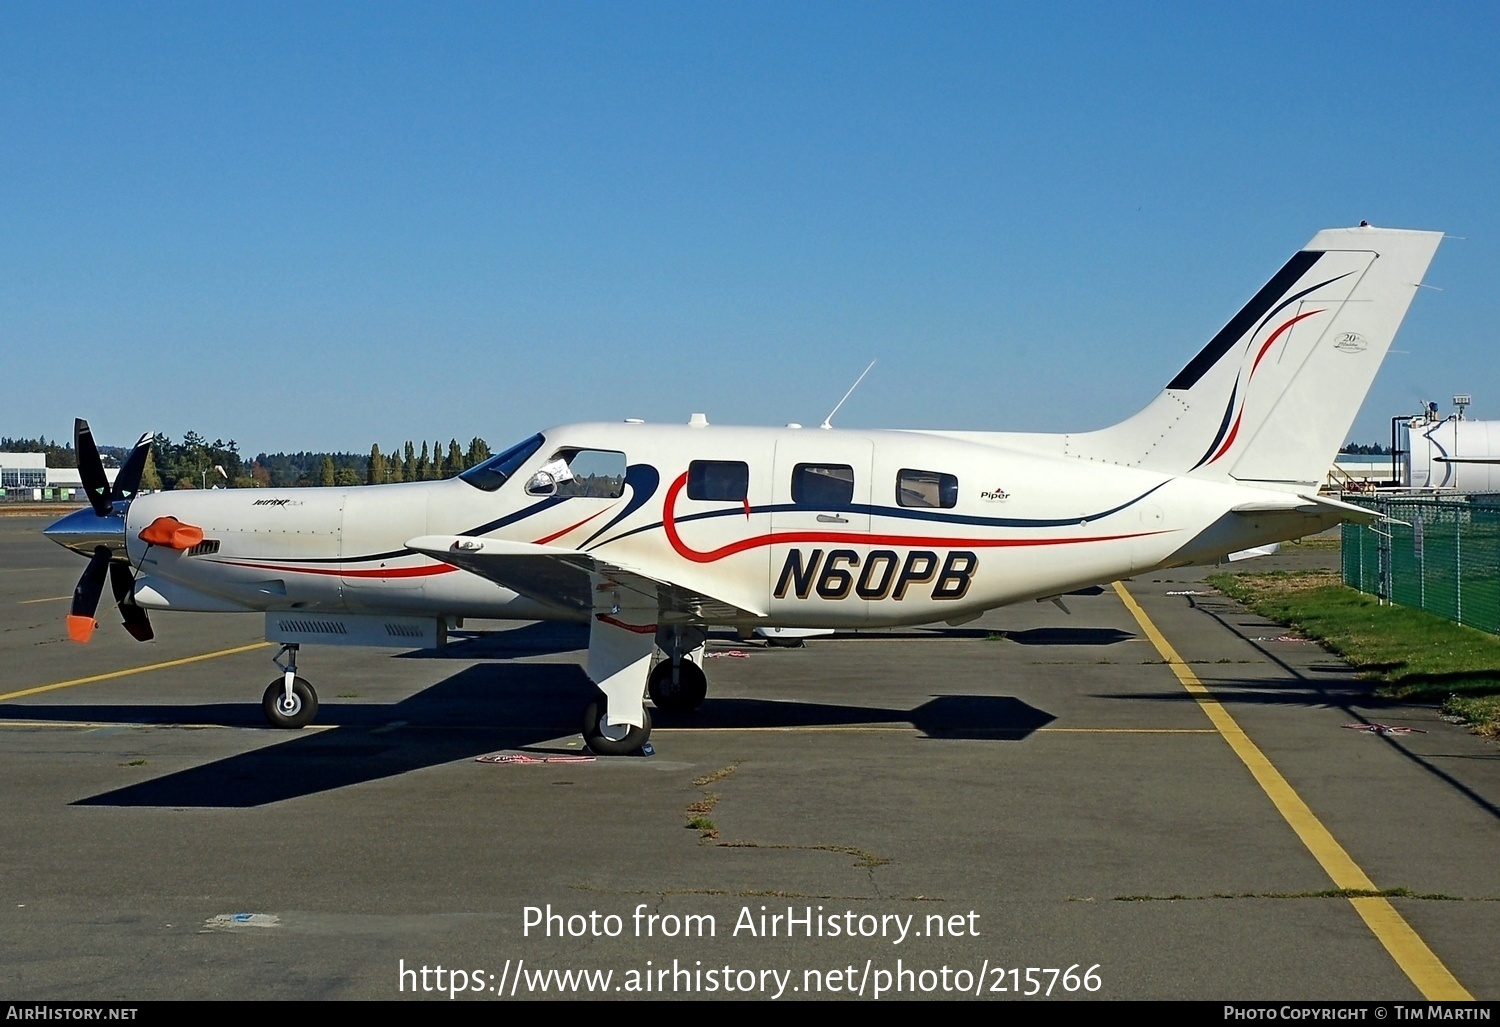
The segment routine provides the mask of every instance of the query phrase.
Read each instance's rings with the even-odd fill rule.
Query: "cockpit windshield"
[[[544,441],[543,434],[537,434],[462,472],[459,477],[475,487],[491,493],[501,487],[515,472],[523,464],[540,449]]]

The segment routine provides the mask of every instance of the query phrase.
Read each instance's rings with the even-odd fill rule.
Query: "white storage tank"
[[[1399,425],[1399,447],[1403,451],[1401,467],[1402,485],[1411,488],[1449,489],[1466,492],[1500,492],[1500,421],[1469,420],[1450,417],[1442,420],[1414,418]]]

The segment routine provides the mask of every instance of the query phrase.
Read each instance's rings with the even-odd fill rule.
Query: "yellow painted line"
[[[255,650],[271,646],[270,642],[257,642],[251,644],[143,666],[44,685],[0,695],[0,702],[23,697],[76,686],[161,670]]]
[[[1365,872],[1358,866],[1264,754],[1198,678],[1120,581],[1113,583],[1114,590],[1178,678],[1320,865],[1339,889],[1379,891]],[[1358,914],[1427,1000],[1474,1000],[1466,990],[1386,898],[1349,898]]]
[[[63,595],[65,596],[52,597],[22,601],[18,601],[18,605],[28,605],[72,599],[72,595]]]
[[[218,724],[164,722],[155,723],[141,722],[96,722],[20,720],[8,721],[0,720],[0,729],[23,729],[54,728],[78,730],[92,730],[108,728],[197,730],[247,730],[261,732],[270,731],[269,727]],[[311,724],[299,729],[275,729],[278,734],[284,731],[289,734],[296,730],[314,732],[338,729],[339,725],[323,725]]]
[[[53,728],[83,730],[89,730],[107,728],[174,728],[199,730],[204,729],[223,729],[225,725],[207,724],[152,723],[138,722],[86,722],[72,721],[0,720],[0,729],[13,728]]]

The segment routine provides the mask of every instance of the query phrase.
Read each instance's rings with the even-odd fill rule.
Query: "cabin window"
[[[956,476],[940,472],[912,469],[903,469],[898,472],[896,486],[896,496],[898,506],[920,508],[952,508],[957,505],[958,483]]]
[[[475,487],[485,491],[493,492],[506,482],[516,471],[540,449],[545,439],[540,433],[460,473],[459,477]]]
[[[562,498],[617,498],[623,495],[627,466],[623,452],[583,449],[560,451],[555,459],[539,468],[538,475],[548,473],[555,481],[555,495]]]
[[[748,497],[749,473],[748,464],[741,461],[692,461],[689,466],[686,489],[689,500],[717,502],[744,502]]]
[[[848,465],[796,464],[792,472],[791,491],[792,500],[795,505],[825,509],[851,506],[854,494],[854,469]]]

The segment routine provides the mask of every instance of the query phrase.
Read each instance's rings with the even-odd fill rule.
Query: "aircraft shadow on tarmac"
[[[1216,700],[1228,703],[1342,709],[1354,716],[1353,706],[1369,709],[1409,708],[1411,703],[1376,695],[1372,682],[1359,680],[1346,670],[1345,676],[1320,678],[1313,684],[1290,683],[1285,680],[1215,677],[1209,669],[1198,667],[1197,671],[1211,689]],[[1100,692],[1091,694],[1093,698],[1122,701],[1176,705],[1197,703],[1199,699],[1184,689],[1173,691]]]
[[[254,807],[466,759],[497,750],[532,747],[578,731],[578,715],[595,691],[579,666],[568,664],[481,664],[467,668],[396,704],[333,702],[320,708],[317,729],[283,733],[266,727],[258,703],[182,705],[6,705],[6,719],[107,724],[204,725],[263,729],[274,741],[253,750],[77,801],[74,805],[132,807]],[[720,730],[909,724],[931,738],[1020,741],[1055,719],[1052,715],[1010,696],[940,695],[907,710],[826,703],[739,698],[710,698],[693,714],[671,716],[658,712],[653,719],[657,727]]]
[[[1370,713],[1388,710],[1401,714],[1412,709],[1410,701],[1379,696],[1374,691],[1375,683],[1355,677],[1352,669],[1346,668],[1346,676],[1310,679],[1289,664],[1276,660],[1297,681],[1236,678],[1215,679],[1207,675],[1215,700],[1226,704],[1286,706],[1340,710],[1348,716],[1352,725],[1375,726]],[[1432,757],[1414,751],[1401,743],[1398,735],[1378,734],[1379,739],[1404,758],[1445,783],[1492,817],[1500,820],[1500,805],[1434,763]],[[1195,703],[1199,700],[1183,688],[1175,691],[1095,694],[1095,698],[1140,702],[1174,704]]]
[[[1002,631],[1004,639],[1024,645],[1075,645],[1100,646],[1117,644],[1135,638],[1135,634],[1115,628],[1101,627],[1088,628],[1044,627],[1015,631]]]

